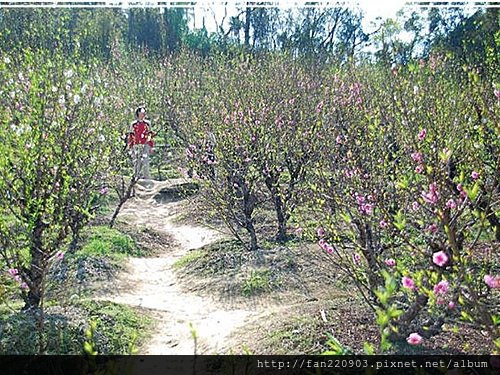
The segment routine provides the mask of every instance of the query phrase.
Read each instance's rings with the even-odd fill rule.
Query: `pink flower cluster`
[[[437,295],[442,295],[446,294],[449,288],[449,284],[448,281],[444,280],[443,280],[434,286],[434,294]]]
[[[492,289],[500,289],[500,276],[497,276],[485,275],[484,278],[485,283]]]
[[[440,251],[433,254],[433,263],[440,267],[444,267],[448,262],[449,258],[447,254],[443,251]]]
[[[332,246],[330,245],[323,239],[323,238],[319,240],[319,246],[324,250],[331,254],[334,250]]]
[[[418,137],[419,141],[423,141],[425,138],[427,133],[426,129],[423,129],[419,132]]]
[[[415,172],[419,174],[421,174],[424,170],[423,162],[423,158],[422,154],[418,152],[415,152],[411,154],[411,158],[414,159],[412,160],[418,163],[417,167],[415,168]]]
[[[358,205],[358,209],[361,214],[366,215],[371,215],[373,212],[374,204],[372,203],[368,203],[374,198],[370,195],[365,198],[365,196],[360,195],[357,193],[355,193],[355,198]]]
[[[446,204],[446,208],[451,209],[453,209],[457,207],[457,206],[456,202],[452,199],[449,199]]]
[[[430,204],[435,204],[438,202],[439,198],[439,192],[437,191],[437,187],[436,183],[431,183],[429,186],[429,191],[427,192],[423,191],[422,193],[422,197],[424,201]]]
[[[28,286],[26,282],[23,282],[18,270],[19,269],[13,268],[12,268],[8,270],[9,275],[18,283],[21,289],[28,289]]]
[[[396,261],[392,258],[389,258],[384,261],[385,264],[390,267],[394,267],[396,265]]]
[[[416,287],[414,280],[412,278],[405,276],[403,276],[402,279],[402,286],[405,288],[412,290],[414,290]]]
[[[457,186],[457,190],[460,192],[460,196],[463,200],[464,199],[467,197],[467,193],[464,189],[462,185],[463,184],[458,184]]]
[[[438,229],[438,228],[437,224],[433,223],[431,224],[430,224],[426,227],[426,231],[433,234],[437,233]]]
[[[422,163],[423,157],[422,159],[422,154],[419,152],[415,152],[411,154],[411,158],[418,163]]]
[[[321,228],[318,228],[317,233],[317,235],[321,238],[323,238],[325,235],[325,231],[323,227],[319,227]]]
[[[423,339],[418,333],[412,333],[407,337],[406,341],[411,345],[418,345],[422,343]]]
[[[353,261],[356,265],[359,265],[361,262],[361,257],[358,253],[354,253],[352,257]]]

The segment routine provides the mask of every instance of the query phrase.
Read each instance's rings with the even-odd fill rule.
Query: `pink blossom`
[[[422,141],[426,136],[426,129],[422,129],[418,135],[419,142],[420,141]]]
[[[385,220],[381,220],[379,224],[381,228],[385,229],[388,225],[388,224]]]
[[[442,298],[438,298],[437,297],[436,302],[438,305],[443,305],[445,304],[445,300]]]
[[[433,254],[433,261],[437,266],[441,267],[445,266],[448,262],[449,258],[447,254],[443,251],[440,251]]]
[[[323,227],[319,227],[321,228],[318,228],[317,233],[319,237],[324,237],[325,235],[325,231]]]
[[[295,234],[299,236],[301,236],[303,233],[303,228],[301,227],[299,227],[295,229]]]
[[[107,194],[108,192],[108,187],[104,187],[100,189],[100,194],[103,195]]]
[[[396,265],[396,261],[392,258],[390,258],[385,260],[385,264],[390,267],[394,267]]]
[[[416,152],[411,154],[411,158],[416,162],[418,163],[422,163],[422,154],[418,152]]]
[[[455,303],[452,301],[451,300],[448,304],[448,308],[450,309],[454,309],[455,307]]]
[[[26,282],[22,282],[20,285],[20,288],[24,290],[28,289],[28,286]]]
[[[424,170],[424,167],[422,165],[418,165],[415,169],[415,171],[417,174],[421,174]]]
[[[57,251],[55,255],[58,259],[62,260],[64,257],[64,252],[60,251]]]
[[[452,199],[449,199],[446,204],[446,207],[450,209],[453,209],[457,207],[457,206],[456,202]]]
[[[460,197],[463,199],[467,198],[467,193],[464,188],[462,184],[458,184],[457,187],[457,189],[460,193]]]
[[[472,171],[471,176],[473,180],[477,180],[479,177],[479,173],[476,171]]]
[[[357,194],[357,193],[355,194],[356,200],[358,205],[360,205],[365,202],[365,197]]]
[[[415,202],[412,203],[412,209],[413,211],[417,211],[420,207],[419,203],[415,201]]]
[[[360,212],[363,214],[367,215],[371,215],[373,211],[373,204],[371,204],[365,203],[367,204],[362,204],[359,208]]]
[[[500,287],[500,276],[497,276],[485,275],[484,278],[485,283],[491,288],[494,289],[499,289]]]
[[[429,192],[425,192],[425,191],[422,192],[422,196],[425,202],[432,204],[436,204],[437,203],[439,198],[439,194],[437,190],[437,187],[436,183],[431,183],[429,186]]]
[[[327,244],[325,240],[326,239],[321,238],[323,239],[320,239],[318,243],[320,247],[324,250],[326,250],[326,246]]]
[[[18,273],[18,269],[14,268],[12,268],[8,270],[8,272],[12,277],[16,276],[19,272]]]
[[[332,246],[327,244],[325,250],[330,254],[332,254],[334,250]]]
[[[418,345],[422,343],[423,339],[418,333],[412,333],[407,337],[406,341],[411,345]]]
[[[415,282],[410,277],[404,276],[403,275],[402,281],[402,285],[403,287],[408,289],[413,290],[415,289]]]
[[[442,295],[446,294],[449,288],[449,284],[448,281],[444,280],[443,280],[434,286],[434,293],[435,295],[439,295],[442,294]]]
[[[323,108],[324,102],[322,101],[319,103],[318,104],[316,108],[316,112],[318,113],[321,112],[322,108]]]
[[[352,259],[353,257],[353,261],[355,264],[359,264],[361,260],[361,258],[359,254],[358,253],[354,253],[356,254],[353,254]]]
[[[336,143],[338,144],[342,144],[342,141],[343,139],[341,135],[338,135],[336,138]]]
[[[494,94],[499,100],[500,98],[500,90],[499,90],[495,88],[494,90]]]
[[[15,275],[14,278],[15,281],[19,283],[23,282],[22,281],[21,276],[19,275]]]
[[[438,226],[434,223],[431,224],[426,227],[426,231],[430,232],[431,233],[436,233],[438,230]]]

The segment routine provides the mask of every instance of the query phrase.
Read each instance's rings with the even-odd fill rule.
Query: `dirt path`
[[[175,238],[176,246],[171,246],[168,251],[149,258],[130,258],[126,271],[121,273],[116,281],[116,288],[113,294],[100,297],[114,302],[148,309],[156,321],[152,337],[142,349],[140,354],[194,354],[195,346],[190,325],[191,323],[198,338],[196,353],[201,354],[222,354],[233,346],[229,337],[233,331],[243,326],[249,319],[258,315],[258,311],[235,309],[228,306],[224,306],[208,297],[202,297],[187,293],[178,286],[172,264],[190,250],[212,242],[221,237],[218,233],[210,229],[196,226],[176,225],[173,220],[179,212],[183,202],[157,202],[161,189],[184,182],[181,180],[172,180],[164,182],[153,182],[147,189],[139,187],[136,197],[125,204],[118,217],[129,224],[150,228],[167,234]]]

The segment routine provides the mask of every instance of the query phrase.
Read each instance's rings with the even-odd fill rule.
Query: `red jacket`
[[[132,123],[128,141],[130,147],[131,147],[137,144],[147,144],[154,148],[154,143],[152,139],[153,135],[152,130],[151,132],[150,122],[146,120],[142,121],[137,120]]]

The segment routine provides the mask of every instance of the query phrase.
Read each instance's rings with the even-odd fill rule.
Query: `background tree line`
[[[111,9],[0,9],[0,48],[4,50],[23,49],[27,47],[53,50],[58,48],[70,53],[77,51],[84,60],[93,57],[109,59],[113,49],[119,46],[129,49],[141,48],[153,54],[162,55],[176,52],[183,48],[198,52],[204,56],[221,52],[225,54],[238,53],[244,50],[253,52],[270,51],[286,52],[292,56],[310,56],[328,63],[341,63],[354,59],[362,59],[390,64],[404,64],[415,58],[426,58],[434,51],[448,52],[465,63],[473,65],[479,64],[488,56],[498,56],[499,22],[499,10],[494,8],[483,8],[470,15],[465,14],[463,8],[430,8],[419,11],[401,11],[397,20],[389,19],[382,22],[372,31],[366,32],[362,23],[364,15],[360,11],[344,8],[304,8],[291,11],[274,8],[249,7],[237,8],[237,14],[231,15],[225,14],[221,20],[215,19],[217,31],[209,33],[204,22],[202,29],[191,29],[189,26],[194,15],[193,9],[183,8],[159,9],[151,8]],[[398,37],[403,30],[410,36],[404,40]]]

